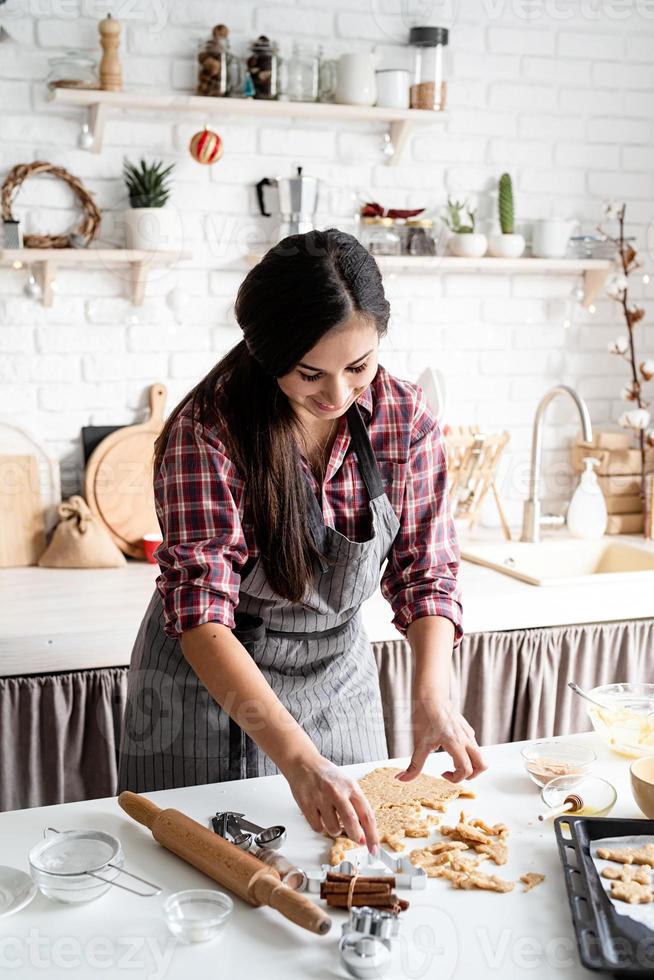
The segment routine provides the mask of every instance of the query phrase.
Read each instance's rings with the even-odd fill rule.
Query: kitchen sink
[[[638,546],[604,538],[592,541],[565,538],[541,541],[537,543],[523,542],[503,542],[499,543],[461,542],[461,558],[485,566],[533,585],[550,586],[608,581],[648,583],[654,588],[654,552]]]

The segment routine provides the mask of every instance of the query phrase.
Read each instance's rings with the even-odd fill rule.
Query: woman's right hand
[[[345,776],[337,766],[317,753],[315,755],[298,757],[280,768],[288,782],[294,797],[303,814],[314,831],[336,837],[344,833],[357,844],[365,844],[373,855],[377,854],[379,839],[374,812],[357,782]]]

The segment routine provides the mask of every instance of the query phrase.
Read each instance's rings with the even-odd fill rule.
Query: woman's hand
[[[408,781],[416,777],[421,771],[430,752],[441,749],[447,751],[452,757],[455,769],[442,773],[443,777],[453,782],[476,776],[487,768],[476,740],[474,731],[462,715],[458,712],[449,699],[434,697],[414,701],[412,720],[414,751],[407,770],[395,777],[403,781]]]
[[[280,768],[288,782],[294,797],[303,814],[314,831],[336,837],[344,833],[352,840],[361,845],[366,844],[372,854],[376,856],[379,840],[374,813],[358,784],[344,775],[339,768],[317,752],[308,757],[300,756]]]

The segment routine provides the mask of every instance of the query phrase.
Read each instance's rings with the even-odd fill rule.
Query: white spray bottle
[[[599,464],[599,460],[592,457],[587,457],[582,460],[586,468],[581,477],[580,482],[573,495],[567,513],[567,523],[570,534],[574,537],[588,539],[599,538],[604,535],[607,523],[607,510],[603,495],[593,468]]]

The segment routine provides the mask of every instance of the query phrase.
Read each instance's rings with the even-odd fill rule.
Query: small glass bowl
[[[170,895],[164,903],[163,910],[167,926],[173,935],[186,943],[192,943],[210,941],[218,936],[233,910],[233,900],[227,895],[217,890],[205,889],[192,889],[177,892]]]
[[[589,747],[573,743],[567,743],[555,740],[545,740],[528,744],[521,752],[526,772],[535,784],[542,787],[557,777],[574,777],[578,778],[589,772],[597,758],[595,752]]]
[[[553,809],[564,804],[567,796],[572,793],[578,795],[584,803],[582,808],[573,812],[573,816],[593,816],[602,817],[607,815],[612,809],[617,799],[617,794],[613,785],[601,778],[590,775],[584,776],[563,776],[552,779],[542,788],[541,797],[544,803]]]

